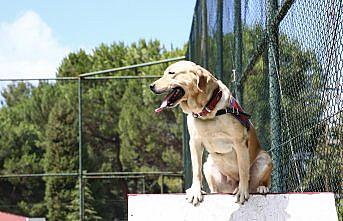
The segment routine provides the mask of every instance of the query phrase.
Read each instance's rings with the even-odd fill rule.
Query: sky
[[[195,0],[92,0],[61,0],[57,1],[35,0],[12,0],[2,2],[0,9],[0,79],[7,78],[27,78],[54,77],[62,58],[72,51],[82,48],[89,52],[102,43],[109,44],[120,41],[130,44],[142,38],[149,39],[159,39],[167,48],[174,47],[180,47],[187,42],[190,32]]]

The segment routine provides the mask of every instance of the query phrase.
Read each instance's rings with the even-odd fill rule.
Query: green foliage
[[[80,49],[79,51],[75,53],[75,52],[70,53],[67,57],[63,59],[62,63],[58,69],[57,77],[76,77],[84,73],[90,72],[92,69],[93,60],[84,50]]]
[[[95,199],[87,181],[85,181],[84,186],[84,194],[85,202],[84,209],[85,207],[84,215],[85,221],[95,221],[102,220],[102,219],[98,214],[93,205],[96,203]],[[71,205],[67,207],[70,211],[67,215],[67,220],[79,220],[80,215],[79,217],[80,212],[79,207],[80,203],[79,192],[79,182],[78,182],[71,195],[72,196],[72,200]]]
[[[244,85],[243,101],[244,107],[248,113],[252,113],[252,122],[257,132],[260,141],[263,147],[268,150],[270,147],[270,129],[269,102],[268,79],[265,71],[265,67],[260,60],[253,70],[252,75],[248,77]]]
[[[34,89],[30,84],[19,83],[9,85],[6,90],[2,93],[5,99],[6,105],[1,108],[0,113],[0,174],[25,173],[43,173],[42,163],[42,159],[44,155],[44,150],[41,144],[40,140],[42,133],[39,129],[38,124],[32,124],[32,120],[30,114],[32,107],[29,100],[30,94]],[[41,178],[29,179],[11,178],[0,183],[0,194],[4,205],[11,205],[19,205],[12,210],[15,212],[24,211],[28,214],[33,215],[38,215],[47,211],[43,206],[42,201],[44,197],[44,192],[39,190],[44,188],[44,182]]]
[[[70,172],[74,172],[77,170],[78,160],[78,131],[77,108],[76,103],[72,101],[71,97],[75,97],[76,85],[67,85],[57,85],[58,89],[61,90],[61,97],[66,98],[57,100],[51,111],[46,129],[46,138],[45,147],[46,151],[44,159],[44,168],[46,173]],[[69,213],[68,206],[72,199],[72,189],[75,185],[75,179],[71,177],[65,178],[60,178],[50,177],[46,179],[46,187],[45,199],[48,211],[48,220],[64,220]]]
[[[166,111],[158,116],[153,112],[161,98],[153,95],[149,90],[148,85],[153,80],[119,80],[97,81],[86,80],[82,82],[84,155],[83,155],[84,169],[91,172],[134,171],[182,171],[181,152],[181,114],[177,111]],[[4,105],[0,107],[0,174],[21,173],[57,173],[78,171],[78,100],[77,81],[58,81],[56,82],[40,82],[32,85],[24,83],[10,84],[2,94],[4,98]],[[79,215],[78,181],[75,177],[47,177],[43,178],[13,178],[0,180],[0,206],[11,205],[3,210],[31,216],[43,216],[51,220],[77,220]],[[168,51],[157,41],[140,41],[129,46],[122,43],[103,44],[96,48],[89,54],[82,50],[71,53],[63,60],[58,70],[57,76],[62,77],[78,76],[83,73],[184,55],[185,51],[179,49]],[[125,198],[127,193],[141,191],[141,180],[116,179],[109,183],[102,180],[85,183],[85,212],[86,220],[109,220],[125,218]],[[123,71],[115,75],[161,75],[167,64],[143,68],[138,71]],[[160,192],[160,185],[156,177],[146,179],[146,192]],[[172,191],[179,191],[178,180],[165,178],[165,189]]]
[[[160,171],[166,170],[177,171],[181,171],[181,141],[182,137],[180,129],[182,125],[180,124],[181,120],[180,112],[168,111],[158,114],[154,113],[153,109],[159,105],[154,98],[153,100],[151,93],[147,93],[147,88],[143,88],[144,84],[140,84],[135,81],[130,81],[124,94],[122,106],[126,111],[121,112],[119,124],[119,129],[121,132],[121,138],[123,150],[122,157],[125,169],[129,171],[149,171],[153,170]],[[134,109],[130,108],[132,102],[133,102],[139,105]],[[132,159],[137,159],[134,165],[130,162]],[[162,156],[166,154],[172,154],[167,157]],[[137,125],[141,125],[138,131],[137,129]],[[175,162],[180,162],[179,166]],[[154,162],[153,166],[151,162]]]

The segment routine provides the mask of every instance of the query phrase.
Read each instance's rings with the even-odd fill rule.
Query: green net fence
[[[343,179],[343,116],[342,112],[343,104],[342,94],[343,86],[343,3],[339,0],[320,1],[316,2],[308,0],[301,1],[287,0],[282,1],[262,0],[198,0],[195,8],[189,42],[188,58],[207,68],[225,83],[235,95],[246,110],[252,114],[252,120],[262,144],[272,155],[274,163],[273,180],[273,192],[305,191],[318,192],[327,191],[335,193],[336,204],[339,217],[343,217]],[[274,39],[277,44],[272,44]]]

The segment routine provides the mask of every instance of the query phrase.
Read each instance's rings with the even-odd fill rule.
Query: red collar
[[[199,113],[192,113],[194,118],[203,117],[207,115],[207,114],[212,112],[217,104],[220,100],[222,96],[222,91],[219,90],[219,87],[213,91],[213,92],[212,96],[209,101],[205,106],[201,112]]]

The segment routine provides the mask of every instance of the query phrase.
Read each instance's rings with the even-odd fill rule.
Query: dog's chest
[[[209,153],[218,153],[222,154],[224,153],[228,154],[233,152],[234,143],[237,137],[234,126],[230,118],[219,118],[219,117],[214,120],[197,120],[191,119],[189,123],[189,128],[191,137],[195,137],[201,140],[201,142]]]
[[[231,140],[224,136],[222,137],[218,136],[216,137],[206,137],[202,138],[202,143],[206,149],[209,153],[224,154],[228,154],[233,152],[233,143]]]

